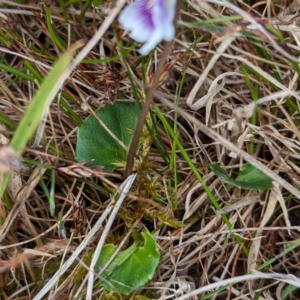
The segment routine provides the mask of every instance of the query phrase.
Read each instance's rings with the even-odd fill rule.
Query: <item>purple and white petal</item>
[[[140,43],[145,43],[139,51],[143,55],[148,54],[159,43],[163,40],[170,41],[174,38],[175,30],[173,20],[175,14],[176,0],[138,0],[127,6],[120,15],[119,20],[120,23],[123,28],[130,31],[129,36]]]
[[[155,27],[153,22],[152,15],[152,8],[149,4],[149,0],[138,0],[131,4],[126,7],[122,12],[119,17],[119,22],[125,30],[127,30],[131,32],[129,35],[131,38],[141,43],[145,42],[149,39],[153,32]]]
[[[162,39],[167,40],[165,41],[170,41],[174,38],[175,32],[174,24],[173,23],[173,19],[175,14],[176,0],[155,0],[155,4],[153,8],[153,21],[156,26],[156,30],[162,31]]]
[[[173,21],[175,16],[176,6],[176,0],[167,0],[169,1],[165,1],[165,8],[167,13],[167,17],[165,34],[164,38],[166,41],[170,41],[174,38],[175,34],[175,29]]]
[[[155,30],[151,36],[146,42],[139,50],[139,51],[141,55],[146,55],[152,50],[156,47],[156,45],[160,43],[163,39],[164,38],[164,34],[162,30]]]

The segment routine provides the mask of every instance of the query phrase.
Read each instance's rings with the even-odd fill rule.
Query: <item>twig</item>
[[[156,88],[158,84],[159,80],[169,49],[170,42],[164,43],[164,49],[161,57],[151,86],[148,91],[146,101],[142,109],[134,134],[129,150],[128,154],[126,167],[125,172],[125,178],[131,174],[134,163],[134,160],[139,139],[151,104],[153,99],[153,95]],[[182,2],[182,0],[178,0],[176,8],[176,14],[174,20],[176,20],[179,13]]]

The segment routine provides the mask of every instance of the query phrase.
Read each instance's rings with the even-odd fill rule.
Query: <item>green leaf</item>
[[[141,245],[142,241],[133,245],[124,251],[119,252],[102,275],[100,280],[101,284],[107,291],[120,293],[124,295],[128,295],[137,289],[145,285],[153,276],[160,260],[160,254],[154,237],[149,232],[143,232],[142,235],[144,239],[144,246]],[[110,244],[104,246],[97,262],[97,266],[100,268],[104,266],[111,256],[116,248],[116,246]],[[100,272],[100,269],[95,271]]]
[[[246,163],[243,169],[239,173],[235,180],[228,176],[226,170],[222,169],[218,164],[214,163],[211,167],[211,170],[223,181],[228,184],[230,184],[242,189],[249,190],[264,190],[272,188],[272,182],[270,178],[262,172],[250,164]]]
[[[211,170],[224,182],[228,184],[235,185],[236,187],[234,179],[231,179],[227,174],[226,170],[222,169],[217,163],[213,163],[211,167]]]
[[[283,290],[281,297],[282,297],[282,300],[289,299],[291,298],[289,297],[293,295],[291,294],[298,289],[299,289],[298,287],[290,284]]]
[[[103,166],[108,170],[112,172],[115,167],[115,163],[126,161],[128,151],[117,142],[99,122],[96,117],[90,115],[79,129],[77,135],[76,157],[79,162],[90,160],[94,161],[88,165],[98,165]],[[96,115],[115,136],[127,147],[130,145],[135,127],[137,123],[140,111],[137,104],[117,102],[102,109],[96,110]]]
[[[118,246],[116,246],[112,244],[106,244],[108,245],[104,245],[99,257],[97,261],[97,266],[99,266],[103,267],[105,264],[113,254],[117,247]]]
[[[243,168],[239,173],[236,179],[236,181],[240,182],[244,184],[248,184],[250,187],[249,189],[256,189],[252,187],[253,184],[257,189],[262,190],[268,189],[272,187],[272,181],[269,177],[249,163],[246,163]]]

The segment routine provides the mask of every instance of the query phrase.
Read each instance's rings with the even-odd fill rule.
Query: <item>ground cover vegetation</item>
[[[268,1],[184,0],[168,6],[176,11],[167,14],[170,19],[175,15],[174,32],[169,21],[167,32],[154,41],[133,34],[134,28],[119,17],[128,2],[124,0],[112,1],[89,0],[11,1],[1,0],[0,8],[0,299],[300,299],[299,262],[299,179],[300,144],[299,139],[299,84],[300,68],[299,1],[285,0]]]

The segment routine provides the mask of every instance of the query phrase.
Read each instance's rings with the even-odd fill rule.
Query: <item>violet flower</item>
[[[133,39],[144,44],[139,51],[142,55],[147,55],[159,43],[163,40],[170,41],[174,38],[175,32],[173,21],[175,14],[176,0],[136,0],[136,1],[128,5],[121,13],[119,17],[119,22],[124,29],[130,31],[129,36]]]

